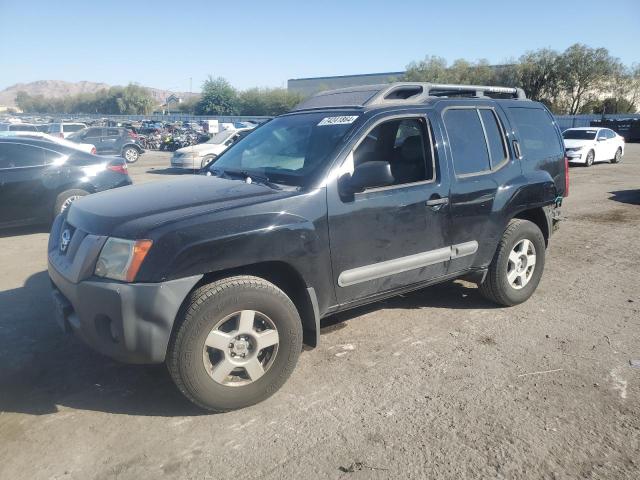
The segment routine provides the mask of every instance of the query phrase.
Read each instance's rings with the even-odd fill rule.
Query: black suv
[[[122,159],[102,157],[94,155],[48,141],[28,138],[22,136],[0,138],[0,227],[10,227],[20,225],[51,222],[55,217],[69,207],[73,201],[88,194],[131,184],[126,162]]]
[[[53,282],[59,321],[65,330],[74,331],[101,353],[129,362],[165,362],[178,388],[197,405],[218,412],[250,405],[268,397],[284,383],[295,366],[303,344],[317,345],[321,318],[363,304],[463,276],[477,283],[482,294],[501,305],[515,305],[530,298],[542,277],[547,245],[556,225],[559,205],[568,192],[568,173],[561,134],[551,114],[542,104],[527,100],[520,89],[511,88],[404,83],[353,88],[324,92],[308,99],[291,112],[267,122],[228,149],[200,175],[138,186],[78,201],[54,223],[48,247],[49,273]]]
[[[90,127],[79,131],[69,136],[68,139],[76,142],[94,144],[98,155],[117,155],[121,156],[129,163],[133,163],[137,161],[140,155],[145,152],[138,139],[137,134],[126,128],[116,127]]]

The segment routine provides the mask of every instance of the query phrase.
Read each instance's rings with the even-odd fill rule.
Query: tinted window
[[[488,109],[480,109],[479,111],[483,122],[488,142],[492,168],[502,163],[507,157],[507,153],[503,134],[498,119],[493,111]]]
[[[544,109],[516,107],[510,107],[510,111],[517,125],[520,136],[520,145],[525,159],[534,160],[538,160],[561,155],[563,154],[563,146],[558,139],[556,128],[550,115]]]
[[[107,129],[107,131],[106,136],[111,137],[116,137],[120,136],[120,131],[116,129]]]
[[[354,166],[370,161],[386,161],[390,163],[395,185],[429,180],[433,178],[433,166],[430,141],[427,134],[424,121],[420,119],[402,119],[385,122],[370,131],[354,152]]]
[[[71,124],[73,125],[63,125],[63,132],[76,132],[85,128],[84,126],[80,125],[75,125]]]
[[[448,135],[456,174],[461,175],[476,173],[489,170],[491,166],[483,129],[477,109],[450,109],[446,111],[443,118]]]
[[[12,124],[14,125],[10,125],[9,130],[12,131],[37,131],[36,127],[32,125],[31,125]]]
[[[596,131],[595,129],[585,130],[572,130],[571,129],[563,131],[563,138],[566,139],[587,140],[591,140],[595,139]]]
[[[91,128],[87,130],[87,132],[84,138],[89,138],[89,137],[93,138],[96,137],[100,137],[102,129],[100,128]]]
[[[49,125],[48,131],[51,133],[58,133],[60,130],[60,125],[58,124],[53,124]]]
[[[44,165],[45,156],[43,150],[37,147],[23,144],[11,143],[0,143],[0,168],[11,168],[37,166]]]

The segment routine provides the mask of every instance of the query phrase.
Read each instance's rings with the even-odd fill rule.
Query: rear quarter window
[[[546,110],[539,108],[513,107],[508,108],[518,129],[521,149],[525,160],[538,160],[558,156],[562,156],[564,151],[563,146],[560,140],[552,117]]]

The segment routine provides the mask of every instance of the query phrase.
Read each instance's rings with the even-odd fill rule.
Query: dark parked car
[[[47,141],[19,137],[17,138],[0,138],[0,226],[4,227],[52,221],[55,216],[63,211],[77,198],[92,193],[131,184],[125,160],[96,156]]]
[[[200,175],[137,186],[118,193],[106,193],[76,203],[55,221],[47,250],[60,324],[102,353],[127,362],[165,362],[178,388],[197,405],[217,412],[243,407],[265,399],[284,383],[296,365],[303,343],[313,347],[318,343],[321,318],[357,306],[461,276],[478,284],[482,296],[507,307],[526,301],[535,291],[544,270],[546,248],[556,226],[561,199],[568,194],[568,168],[560,132],[545,105],[525,99],[523,90],[512,88],[403,83],[360,87],[321,93],[307,100],[290,113],[275,118],[229,148]]]
[[[98,155],[118,155],[123,157],[128,163],[132,163],[136,162],[141,154],[145,151],[139,142],[136,134],[126,128],[118,127],[90,127],[72,134],[67,138],[70,140],[83,143],[89,143],[95,145]]]

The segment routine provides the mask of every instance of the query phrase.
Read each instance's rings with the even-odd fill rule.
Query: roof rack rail
[[[470,94],[476,97],[490,96],[490,94],[508,95],[512,98],[524,100],[526,97],[524,90],[520,88],[510,87],[471,85],[447,84],[438,84],[418,82],[399,82],[393,83],[382,89],[365,103],[366,106],[388,103],[395,103],[401,101],[409,101],[412,103],[420,103],[431,97],[454,96],[459,95]]]
[[[398,82],[389,84],[366,85],[356,86],[320,92],[304,100],[291,110],[294,111],[344,107],[361,107],[377,105],[409,103],[418,104],[426,102],[429,98],[464,95],[479,97],[491,96],[493,94],[526,101],[525,91],[520,88],[491,86],[445,84],[437,84],[421,82]]]

